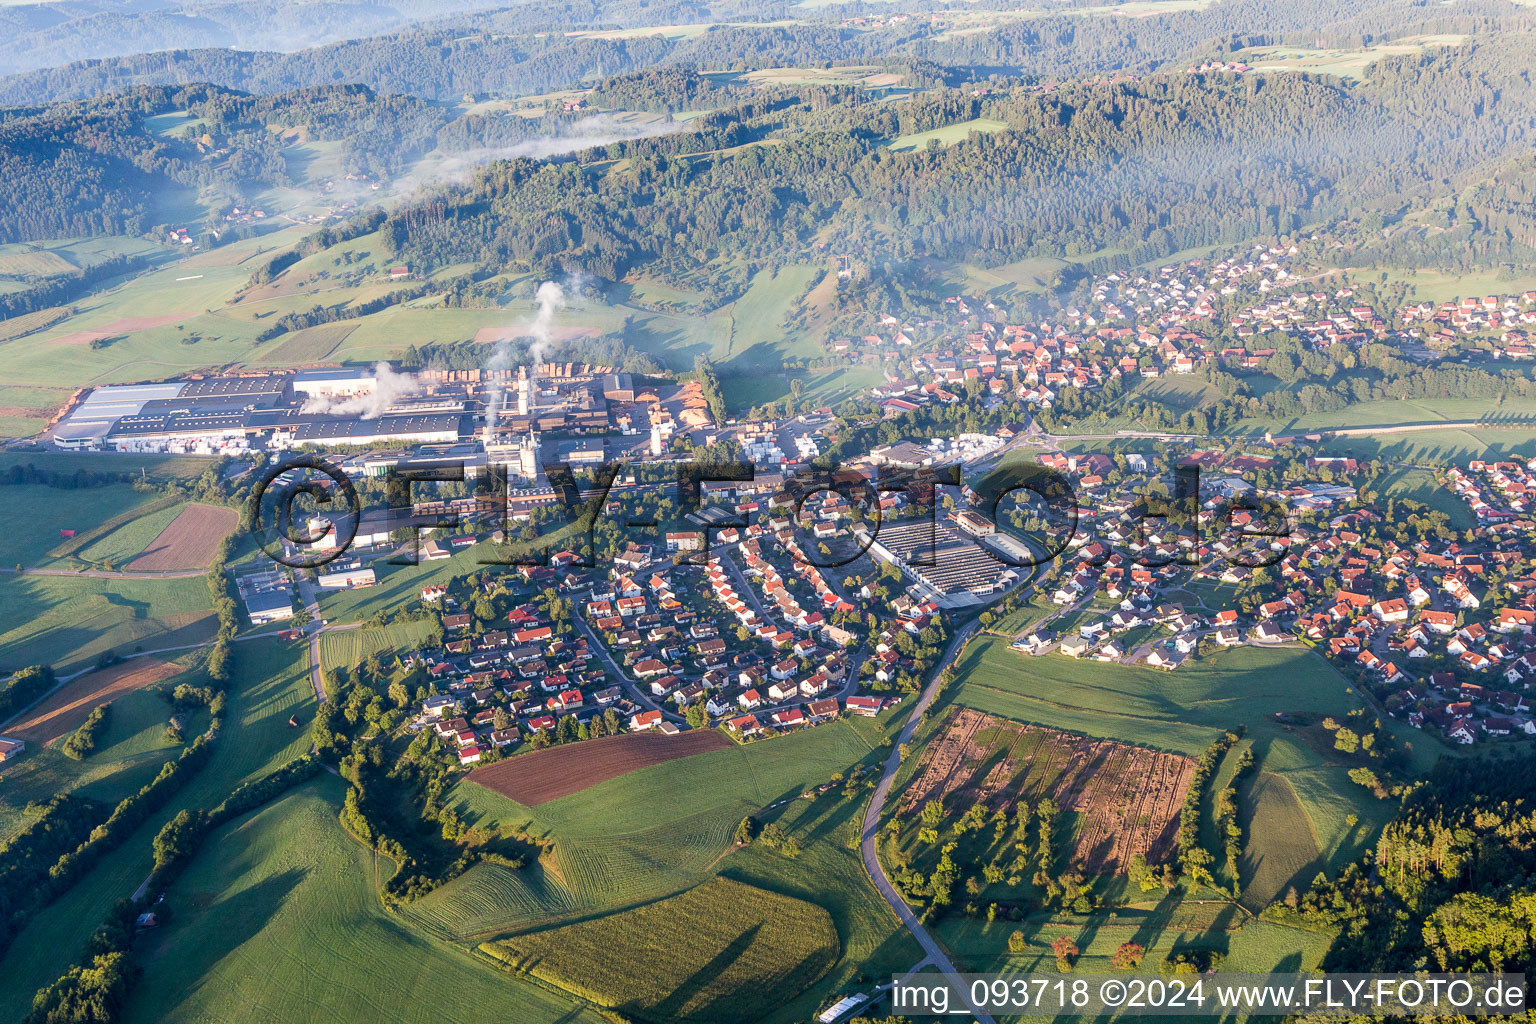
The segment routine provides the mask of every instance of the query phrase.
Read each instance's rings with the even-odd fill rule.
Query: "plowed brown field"
[[[915,813],[928,800],[941,800],[951,812],[978,802],[991,809],[1032,806],[1047,796],[1072,815],[1073,864],[1093,873],[1123,872],[1136,853],[1157,864],[1171,852],[1181,808],[1193,774],[1192,758],[995,718],[969,709],[959,709],[950,716],[943,731],[926,745],[916,775],[902,797],[902,813]]]
[[[169,571],[207,568],[223,538],[233,531],[237,523],[237,514],[233,509],[208,505],[190,504],[171,521],[126,567],[129,571]]]
[[[632,771],[678,758],[730,746],[730,740],[717,731],[695,729],[672,736],[646,732],[565,744],[513,757],[472,771],[468,779],[529,807],[581,791]]]
[[[95,707],[110,702],[119,695],[145,687],[183,671],[181,666],[148,658],[135,658],[84,675],[70,682],[21,717],[14,725],[6,729],[6,734],[40,745],[45,745],[74,731]]]

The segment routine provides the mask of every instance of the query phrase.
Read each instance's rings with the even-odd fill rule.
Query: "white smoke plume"
[[[528,353],[531,362],[536,365],[546,359],[552,346],[552,328],[555,315],[567,305],[565,288],[556,281],[543,281],[537,288],[535,295],[537,310],[532,320],[515,328],[515,338],[532,338]],[[498,341],[485,367],[487,371],[505,370],[510,366],[512,354],[511,337]],[[504,397],[504,385],[500,380],[492,382],[486,410],[486,424],[494,427]]]
[[[523,157],[538,160],[567,155],[622,141],[631,141],[672,134],[689,128],[686,122],[662,121],[643,123],[622,122],[611,116],[599,114],[568,125],[548,136],[530,139],[502,147],[485,147],[432,156],[423,161],[408,174],[392,182],[391,189],[402,194],[430,184],[437,185],[460,183],[468,180],[476,169],[492,162]]]
[[[317,395],[310,397],[301,408],[301,412],[342,417],[355,416],[365,420],[376,419],[400,399],[418,393],[422,388],[414,375],[397,373],[385,362],[380,361],[374,368],[374,386],[371,391],[346,398],[340,398]]]
[[[530,357],[535,364],[545,361],[551,346],[551,328],[555,314],[566,306],[566,293],[561,285],[553,281],[547,281],[540,284],[535,295],[538,311],[528,330],[528,334],[535,340],[529,351]]]

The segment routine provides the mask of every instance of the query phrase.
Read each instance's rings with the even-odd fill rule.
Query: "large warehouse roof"
[[[85,398],[54,431],[55,437],[61,441],[90,440],[103,438],[120,418],[137,416],[148,403],[178,398],[186,385],[182,382],[152,384],[112,385],[98,388]]]

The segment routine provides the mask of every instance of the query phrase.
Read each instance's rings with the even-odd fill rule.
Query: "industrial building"
[[[293,587],[287,573],[274,567],[245,574],[236,578],[237,590],[252,625],[261,625],[292,618],[295,612],[292,605]]]
[[[886,521],[872,538],[865,522],[854,524],[854,534],[876,559],[896,565],[913,583],[915,589],[925,599],[932,599],[945,608],[969,607],[981,603],[984,598],[1006,590],[1021,578],[1020,572],[984,550],[983,543],[994,538],[974,538],[961,531],[947,517],[934,520]]]
[[[462,385],[451,385],[424,393],[402,388],[398,394],[380,391],[379,375],[388,371],[371,368],[343,368],[285,373],[215,376],[155,384],[110,385],[93,390],[62,418],[51,434],[54,444],[60,448],[195,453],[237,453],[245,450],[408,442],[417,443],[454,442],[474,434],[469,395]]]
[[[584,364],[546,364],[509,371],[444,371],[400,372],[381,362],[373,367],[347,367],[208,375],[160,383],[108,385],[80,394],[47,435],[58,448],[189,454],[240,454],[251,451],[389,445],[483,444],[491,463],[531,482],[540,477],[539,436],[589,440],[569,445],[577,464],[604,460],[603,435],[650,433],[654,427],[665,439],[676,429],[696,429],[711,422],[698,382],[659,388],[639,387],[631,376]]]

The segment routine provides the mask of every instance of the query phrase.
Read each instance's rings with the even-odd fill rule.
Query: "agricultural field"
[[[936,800],[953,809],[981,805],[992,811],[1031,807],[1047,797],[1073,816],[1071,863],[1094,875],[1123,872],[1135,854],[1144,854],[1151,863],[1163,863],[1172,849],[1180,811],[1194,771],[1193,759],[1006,721],[963,708],[954,709],[939,733],[925,744],[916,774],[899,800],[899,814],[914,818],[926,802]]]
[[[449,804],[468,824],[488,830],[523,829],[552,845],[536,865],[518,872],[484,863],[406,909],[413,920],[446,936],[464,938],[512,932],[672,894],[693,885],[742,856],[729,853],[732,834],[743,817],[799,803],[797,795],[860,763],[877,764],[884,737],[839,721],[788,736],[700,753],[645,767],[533,807],[469,782],[460,782],[448,795]],[[504,761],[509,771],[532,755],[524,753]],[[575,752],[597,741],[573,746]]]
[[[44,277],[90,266],[116,255],[152,253],[160,249],[158,245],[145,239],[125,236],[101,236],[85,238],[41,240],[0,244],[0,277],[23,278]]]
[[[727,330],[722,349],[718,347],[711,354],[724,376],[739,372],[779,368],[785,359],[825,355],[820,343],[800,332],[785,330],[786,322],[823,268],[795,263],[775,275],[767,271],[757,272],[744,295],[709,319],[726,318],[714,327]]]
[[[250,363],[261,366],[288,367],[301,367],[307,364],[324,362],[357,328],[357,322],[343,321],[306,328],[285,335],[258,349]]]
[[[384,628],[366,628],[324,633],[320,637],[320,656],[322,669],[341,668],[349,669],[359,664],[371,655],[377,655],[386,666],[397,656],[419,648],[429,632],[430,623],[425,620],[394,623]]]
[[[184,807],[212,808],[242,782],[265,774],[310,749],[307,729],[289,728],[287,719],[295,714],[307,725],[315,701],[308,679],[306,651],[275,640],[256,640],[236,644],[223,727],[210,761],[162,808],[126,839],[113,854],[102,859],[42,914],[26,922],[0,963],[0,975],[8,980],[0,989],[0,1019],[19,1019],[25,1015],[34,991],[57,978],[78,955],[112,901],[132,893],[152,867],[151,841],[162,825]],[[98,750],[86,763],[111,751]]]
[[[366,619],[380,609],[396,609],[417,600],[421,589],[427,585],[444,583],[450,579],[483,569],[486,565],[480,560],[494,557],[486,545],[474,545],[454,552],[451,558],[438,561],[421,560],[415,566],[404,561],[396,562],[388,558],[379,558],[367,563],[375,570],[376,582],[375,586],[353,589],[319,590],[319,602],[324,617],[330,622],[352,622]]]
[[[1316,969],[1331,942],[1329,935],[1253,918],[1232,903],[1196,902],[1167,898],[1140,900],[1087,914],[1035,914],[1018,921],[991,921],[951,915],[938,922],[933,930],[963,972],[1054,973],[1056,969],[1051,943],[1062,936],[1073,941],[1082,950],[1073,967],[1076,973],[1107,973],[1113,970],[1111,960],[1118,945],[1131,940],[1144,946],[1151,965],[1171,953],[1199,948],[1223,953],[1223,972],[1302,972]],[[1009,938],[1015,930],[1024,933],[1024,951],[1009,953]]]
[[[58,794],[75,792],[111,805],[151,780],[165,762],[181,753],[181,745],[168,736],[167,725],[172,709],[151,690],[138,690],[115,698],[109,724],[95,751],[83,761],[72,760],[55,749],[33,746],[19,759],[0,765],[0,842],[9,837],[31,820],[26,807],[33,802],[43,802]]]
[[[857,366],[845,368],[806,371],[800,402],[819,406],[823,405],[835,408],[840,402],[856,396],[871,386],[883,382],[884,376],[877,368]],[[762,374],[758,375],[725,377],[721,379],[721,387],[728,407],[734,412],[744,412],[756,406],[792,397],[791,375]]]
[[[1502,294],[1536,288],[1536,275],[1528,272],[1511,274],[1493,270],[1456,272],[1452,273],[1424,268],[1390,268],[1383,271],[1389,283],[1400,281],[1408,285],[1410,299],[1436,302],[1447,301],[1468,295]]]
[[[72,311],[70,307],[60,306],[43,309],[9,318],[0,321],[0,343],[7,342],[52,325],[71,315]]]
[[[115,701],[119,696],[151,686],[186,671],[182,665],[150,658],[134,658],[109,667],[89,672],[61,686],[41,702],[15,718],[5,728],[6,734],[40,746],[50,744],[71,732],[98,706]]]
[[[1502,422],[1511,426],[1536,425],[1536,403],[1516,401],[1501,404],[1479,399],[1389,400],[1358,403],[1339,410],[1311,414],[1301,419],[1262,418],[1240,420],[1235,427],[1233,433],[1290,433],[1349,429],[1354,430],[1448,423],[1475,423],[1493,426]]]
[[[637,770],[687,756],[728,747],[732,742],[717,730],[692,730],[671,736],[653,732],[632,733],[575,744],[567,744],[526,753],[518,757],[473,770],[468,780],[531,808]]]
[[[213,834],[171,890],[174,914],[170,925],[146,937],[134,951],[145,972],[125,1015],[124,1021],[262,1021],[285,1024],[359,1019],[360,1014],[401,1022],[476,1022],[514,1018],[521,1024],[602,1024],[599,1016],[568,1000],[479,962],[459,949],[414,932],[384,910],[373,887],[379,872],[391,869],[344,833],[337,818],[345,784],[324,774]]]
[[[820,989],[827,990],[908,968],[922,955],[869,881],[854,849],[870,784],[846,782],[824,791],[809,788],[845,772],[863,750],[872,773],[897,714],[821,727],[805,733],[675,760],[614,779],[572,796],[527,809],[478,786],[461,783],[449,798],[456,810],[481,828],[529,828],[554,845],[538,862],[519,872],[487,862],[403,909],[404,919],[446,939],[479,941],[510,933],[519,934],[632,906],[685,891],[717,874],[825,907],[832,916],[842,953]],[[793,860],[758,844],[736,848],[731,840],[738,821],[750,812],[762,823],[775,822],[802,845],[802,853]],[[820,998],[810,992],[786,1003],[767,1019],[775,1024],[792,1024],[813,1016]]]
[[[125,473],[155,482],[174,480],[195,480],[216,463],[213,457],[198,456],[89,452],[19,451],[15,452],[0,452],[0,472],[9,471],[12,467],[32,465],[42,470],[70,473],[77,471]],[[82,492],[74,491],[69,496],[73,500]]]
[[[61,674],[93,664],[99,656],[113,652],[156,651],[203,643],[214,635],[216,623],[206,582],[200,577],[154,581],[23,575],[7,578],[0,592],[0,666],[11,668],[51,662]]]
[[[1346,773],[1356,762],[1322,747],[1310,728],[1297,723],[1326,714],[1343,715],[1362,704],[1320,655],[1296,649],[1239,648],[1189,662],[1176,671],[1072,660],[1056,655],[1032,658],[1007,649],[1006,642],[987,637],[970,645],[956,666],[961,678],[952,702],[995,716],[1189,756],[1199,754],[1221,731],[1245,725],[1260,772],[1282,780],[1293,794],[1308,828],[1300,832],[1297,819],[1278,799],[1284,790],[1250,792],[1240,803],[1240,819],[1250,840],[1245,861],[1252,872],[1274,853],[1277,861],[1335,868],[1361,853],[1393,808],[1349,780]],[[1412,756],[1419,766],[1431,764],[1437,752],[1432,738],[1411,733]],[[1311,876],[1286,878],[1286,884],[1309,884]],[[1243,877],[1244,889],[1253,889],[1254,877]]]
[[[182,511],[182,505],[170,505],[156,508],[161,502],[151,502],[145,506],[142,514],[119,526],[107,530],[55,561],[59,564],[82,562],[94,567],[124,569],[177,519]],[[84,535],[87,531],[81,531],[77,538]]]
[[[1256,47],[1240,51],[1231,59],[1246,61],[1259,71],[1293,71],[1317,74],[1330,74],[1352,79],[1362,78],[1367,68],[1383,57],[1414,53],[1436,46],[1455,46],[1465,41],[1466,36],[1451,34],[1403,38],[1390,43],[1352,48],[1336,49],[1275,46]]]
[[[466,799],[491,821],[504,818],[533,823],[533,831],[580,838],[652,829],[662,822],[708,812],[727,815],[733,826],[743,814],[753,812],[865,760],[873,760],[877,752],[847,722],[834,722],[790,735],[728,747],[640,769],[530,809],[479,787],[461,783],[452,794]]]
[[[1480,424],[1477,428],[1434,428],[1392,433],[1364,434],[1324,441],[1319,450],[1328,454],[1344,454],[1358,458],[1378,458],[1395,462],[1416,463],[1428,460],[1449,461],[1477,458],[1496,459],[1525,459],[1536,440],[1536,426]]]
[[[1383,497],[1414,500],[1427,505],[1432,509],[1445,512],[1453,529],[1464,530],[1474,526],[1477,520],[1466,502],[1438,482],[1431,471],[1406,467],[1396,469],[1371,482]]]
[[[0,567],[12,568],[18,565],[25,568],[57,566],[60,560],[50,553],[62,543],[61,530],[74,530],[78,537],[121,516],[128,516],[159,498],[153,491],[139,491],[126,484],[68,490],[37,484],[7,485],[0,493],[7,505],[7,528],[0,537]],[[125,524],[103,538],[99,549],[88,554],[84,549],[80,553],[89,558],[99,553],[109,557],[135,554],[154,533],[139,538]],[[111,534],[122,534],[129,539],[120,544]],[[90,542],[84,548],[96,547],[96,542]],[[127,550],[135,541],[141,545]]]
[[[126,567],[130,571],[162,571],[206,569],[223,540],[235,529],[238,514],[231,508],[198,504],[189,504],[148,543]]]
[[[838,939],[830,914],[815,904],[718,877],[680,895],[613,915],[483,945],[480,949],[514,968],[629,1016],[660,1022],[698,1024],[758,1020],[821,978],[839,956]]]

